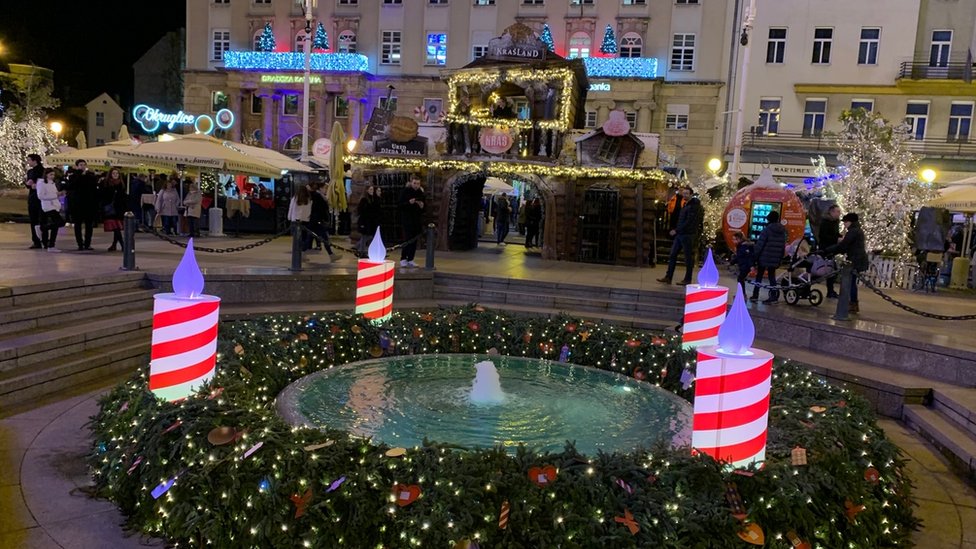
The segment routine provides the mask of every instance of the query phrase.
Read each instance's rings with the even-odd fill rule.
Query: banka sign
[[[194,115],[180,111],[176,113],[168,113],[141,103],[132,110],[133,119],[148,133],[153,133],[159,130],[160,126],[164,126],[171,131],[177,126],[184,125],[193,125],[196,132],[210,135],[217,128],[228,129],[233,125],[235,118],[233,112],[228,109],[222,109],[216,112],[213,117],[209,115]]]

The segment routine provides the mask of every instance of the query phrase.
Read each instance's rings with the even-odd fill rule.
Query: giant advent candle
[[[394,286],[395,262],[386,260],[386,250],[378,227],[375,235],[368,249],[368,259],[359,259],[358,266],[356,300],[355,314],[361,314],[367,319],[375,323],[380,323],[391,317]]]
[[[171,401],[188,397],[214,376],[215,369],[220,297],[203,294],[204,279],[195,259],[191,238],[183,256],[173,275],[173,292],[155,294],[154,302],[149,387],[156,396]]]
[[[729,288],[718,285],[719,275],[714,262],[711,249],[709,249],[704,263],[697,276],[698,283],[686,285],[686,291],[684,317],[682,329],[682,346],[687,349],[718,343],[718,332],[726,314]]]
[[[773,355],[769,352],[751,347],[755,334],[741,291],[736,294],[732,307],[718,333],[718,345],[699,347],[696,372],[692,444],[694,451],[706,453],[735,467],[743,467],[765,459]]]

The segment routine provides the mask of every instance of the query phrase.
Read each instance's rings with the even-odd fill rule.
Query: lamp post
[[[924,168],[920,173],[920,178],[928,184],[932,184],[937,177],[937,173],[934,169],[928,168]]]
[[[63,126],[61,122],[56,121],[52,121],[49,126],[50,130],[54,133],[57,139],[60,139],[60,135],[63,130]]]
[[[303,10],[305,17],[305,37],[303,41],[304,61],[303,113],[302,122],[302,130],[301,151],[300,160],[307,163],[308,157],[308,136],[309,128],[310,88],[310,63],[312,40],[312,28],[313,12],[317,7],[317,0],[303,0]]]
[[[740,42],[743,48],[742,68],[739,78],[738,102],[733,156],[733,160],[730,172],[732,182],[738,182],[743,134],[744,114],[748,77],[748,71],[751,54],[750,38],[749,34],[755,21],[756,9],[756,0],[751,0],[745,12],[741,31]]]

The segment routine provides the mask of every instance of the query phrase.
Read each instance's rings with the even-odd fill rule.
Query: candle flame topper
[[[394,262],[385,260],[386,250],[381,237],[380,229],[378,226],[375,235],[368,251],[368,259],[359,259],[358,266],[356,304],[355,312],[375,323],[380,323],[391,317],[394,286],[394,275],[395,268]]]
[[[763,350],[750,347],[754,337],[754,327],[746,309],[742,293],[738,291],[730,312],[720,330],[719,345],[699,347],[696,377],[692,445],[695,451],[706,453],[735,467],[745,467],[752,463],[764,461],[767,437],[769,402],[773,355]]]
[[[154,296],[153,324],[150,369],[149,388],[159,397],[172,401],[191,396],[197,388],[210,380],[215,373],[216,351],[220,298],[203,294],[204,280],[194,256],[191,238],[182,259],[173,276],[174,293],[161,293]]]
[[[690,284],[686,286],[686,291],[684,317],[682,329],[682,346],[687,349],[716,344],[718,339],[719,328],[725,318],[728,296],[728,288],[717,285],[719,278],[718,271],[714,262],[710,248],[704,263],[697,276],[698,284]]]

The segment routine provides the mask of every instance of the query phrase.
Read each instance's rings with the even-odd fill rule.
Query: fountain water
[[[505,399],[505,395],[500,385],[500,378],[494,363],[489,360],[485,360],[475,364],[476,374],[470,394],[470,401],[474,404],[489,405],[502,403]]]

